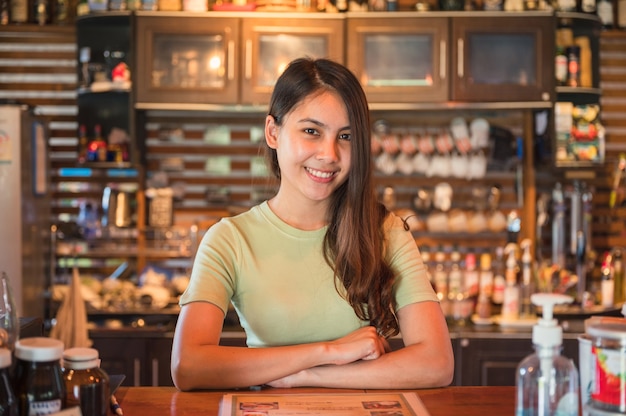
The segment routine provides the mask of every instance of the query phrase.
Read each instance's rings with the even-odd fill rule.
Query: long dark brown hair
[[[346,298],[360,319],[369,320],[381,335],[388,337],[399,333],[399,328],[395,313],[395,300],[392,290],[394,276],[390,268],[384,261],[384,238],[383,223],[388,213],[382,204],[378,202],[372,178],[369,110],[366,97],[357,79],[346,67],[327,59],[300,58],[291,62],[277,81],[270,101],[269,112],[277,125],[281,125],[284,117],[308,96],[324,90],[334,91],[342,98],[348,113],[351,130],[351,164],[347,180],[331,196],[328,217],[329,226],[324,240],[324,254],[327,262],[334,270],[336,285],[342,284],[346,292]],[[276,177],[281,178],[276,151],[266,146],[266,156],[272,172]]]

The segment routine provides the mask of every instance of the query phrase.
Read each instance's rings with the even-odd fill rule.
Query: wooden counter
[[[270,394],[333,393],[344,392],[357,393],[368,392],[363,390],[347,390],[310,388],[286,389],[269,389],[255,390],[181,392],[173,387],[122,387],[115,393],[125,416],[145,415],[198,416],[206,416],[217,415],[221,397],[226,393],[233,393],[244,394],[248,391],[255,394],[272,393]],[[463,416],[508,415],[514,415],[515,387],[510,386],[504,387],[488,386],[490,387],[450,387],[435,389],[414,390],[432,416],[465,415]],[[380,393],[380,390],[369,390],[373,393]]]

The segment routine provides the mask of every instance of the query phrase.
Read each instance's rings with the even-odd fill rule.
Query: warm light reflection
[[[288,62],[284,61],[286,62],[279,62],[277,66],[277,70],[276,75],[277,73],[277,77],[281,75],[284,71],[286,68],[288,64]]]
[[[221,68],[222,64],[221,57],[216,55],[208,58],[208,69],[212,71],[215,71]]]

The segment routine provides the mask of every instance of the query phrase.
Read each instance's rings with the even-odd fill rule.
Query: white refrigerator
[[[48,145],[48,132],[44,120],[34,115],[31,108],[24,105],[0,104],[0,271],[5,271],[9,278],[15,304],[19,317],[40,317],[44,319],[49,277],[50,251],[50,235],[51,217]]]

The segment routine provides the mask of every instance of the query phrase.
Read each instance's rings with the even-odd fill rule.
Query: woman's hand
[[[372,360],[378,358],[390,350],[388,342],[378,334],[375,328],[371,326],[367,326],[358,329],[343,337],[328,343],[328,348],[331,355],[329,364],[341,365],[360,360]]]
[[[343,337],[333,341],[328,342],[328,351],[331,364],[338,365],[348,364],[360,360],[372,360],[376,359],[390,351],[390,347],[388,341],[377,333],[374,327],[363,327]],[[273,381],[266,384],[272,387],[279,388],[288,388],[308,385],[307,378],[313,374],[307,369],[301,371]]]

